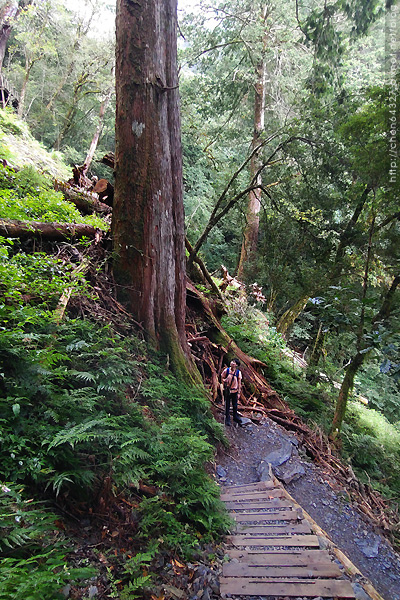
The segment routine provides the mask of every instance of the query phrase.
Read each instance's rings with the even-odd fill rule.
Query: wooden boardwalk
[[[227,541],[229,546],[227,553],[232,560],[224,565],[220,585],[221,594],[233,596],[256,596],[328,598],[356,598],[351,583],[345,578],[342,571],[327,550],[321,550],[319,537],[314,533],[312,525],[304,516],[302,511],[276,479],[265,482],[224,488],[221,497],[236,523],[236,529]]]

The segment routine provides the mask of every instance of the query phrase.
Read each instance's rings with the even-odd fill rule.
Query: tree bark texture
[[[115,195],[112,226],[115,252],[114,274],[120,286],[122,299],[127,303],[136,320],[142,323],[149,339],[155,346],[169,355],[173,369],[184,376],[190,354],[185,335],[185,315],[186,293],[184,218],[182,181],[182,164],[177,67],[177,0],[149,0],[140,3],[127,0],[118,0],[116,24],[117,38],[116,65],[116,120]]]

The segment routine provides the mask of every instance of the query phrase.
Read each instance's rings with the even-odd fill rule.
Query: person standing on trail
[[[223,384],[225,404],[225,424],[230,427],[230,405],[232,402],[233,416],[233,421],[241,426],[241,420],[237,412],[238,400],[240,397],[242,381],[242,374],[239,369],[240,363],[239,359],[235,358],[230,362],[230,366],[224,369],[221,375],[222,384]]]

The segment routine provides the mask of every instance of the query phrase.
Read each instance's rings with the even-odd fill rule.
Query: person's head
[[[235,358],[231,361],[230,366],[234,368],[238,368],[240,365],[240,360],[237,358]]]

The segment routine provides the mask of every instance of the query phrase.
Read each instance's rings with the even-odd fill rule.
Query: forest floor
[[[262,471],[263,461],[270,461],[271,457],[276,458],[277,448],[284,451],[288,444],[293,447],[294,460],[298,474],[295,479],[284,485],[289,493],[327,534],[333,542],[350,560],[372,584],[385,600],[400,600],[400,556],[367,518],[359,512],[349,499],[348,493],[320,468],[309,460],[295,438],[269,419],[265,419],[260,425],[249,423],[241,427],[226,427],[226,432],[231,445],[228,450],[220,447],[216,459],[216,478],[221,486],[253,483],[260,480],[260,462]],[[360,598],[368,598],[361,590]],[[286,474],[286,480],[291,478],[290,474]]]

